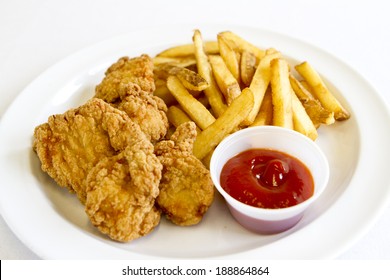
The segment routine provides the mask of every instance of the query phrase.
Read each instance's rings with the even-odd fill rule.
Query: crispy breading
[[[122,83],[118,90],[121,101],[113,104],[117,108],[127,113],[131,120],[138,124],[142,130],[153,143],[163,138],[166,134],[169,127],[168,119],[166,113],[168,109],[163,100],[142,90],[138,85],[131,83]]]
[[[119,93],[118,88],[121,83],[133,83],[139,85],[142,90],[149,93],[154,93],[155,87],[153,69],[154,66],[153,61],[148,55],[144,54],[134,58],[124,57],[120,58],[117,62],[112,65],[106,70],[104,78],[100,84],[96,86],[96,93],[95,97],[100,98],[111,103],[118,101],[119,97]]]
[[[149,233],[160,221],[160,212],[155,206],[155,200],[159,193],[159,183],[161,176],[162,166],[154,153],[153,145],[137,124],[130,119],[126,113],[113,107],[109,104],[100,99],[94,98],[78,108],[69,110],[63,114],[54,115],[49,118],[48,122],[39,126],[35,130],[33,147],[41,161],[43,169],[61,186],[67,187],[70,191],[76,193],[81,202],[85,204],[85,210],[93,225],[97,227],[101,232],[118,241],[129,241]]]
[[[143,55],[133,58],[123,57],[107,69],[106,75],[102,82],[96,88],[95,97],[102,99],[117,108],[126,112],[132,120],[139,124],[143,132],[148,136],[151,141],[155,142],[162,139],[166,135],[169,125],[168,120],[166,115],[167,107],[163,100],[158,97],[153,95],[155,88],[152,59],[147,55]]]
[[[192,122],[188,122],[179,126],[169,140],[159,142],[155,146],[155,152],[163,166],[163,173],[160,185],[160,193],[157,199],[157,203],[166,217],[176,224],[183,226],[193,225],[199,223],[212,203],[214,196],[214,186],[209,172],[201,162],[192,153],[193,144],[196,137],[196,125]]]
[[[102,159],[89,173],[86,180],[87,192],[85,210],[93,225],[97,227],[102,233],[106,234],[112,239],[123,242],[127,242],[145,235],[152,231],[159,224],[160,218],[160,212],[155,206],[155,200],[159,193],[159,183],[161,176],[162,166],[153,152],[153,147],[150,142],[145,139],[137,138],[138,141],[130,145],[122,152],[118,155]]]
[[[85,179],[90,171],[101,159],[112,156],[125,149],[132,138],[136,139],[141,137],[145,138],[138,125],[131,121],[127,114],[120,110],[116,109],[109,104],[100,99],[91,99],[85,104],[77,108],[68,110],[63,114],[54,115],[49,117],[48,122],[41,125],[35,128],[34,135],[33,149],[35,150],[41,162],[42,170],[48,173],[60,186],[68,188],[71,192],[75,192],[82,203],[84,203],[86,198],[85,183]]]

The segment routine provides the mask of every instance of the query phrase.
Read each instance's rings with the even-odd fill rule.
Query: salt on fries
[[[279,51],[273,48],[262,49],[252,44],[231,31],[226,31],[218,33],[215,41],[204,42],[200,30],[195,30],[192,38],[193,44],[174,46],[158,54],[154,59],[158,83],[156,82],[157,92],[164,92],[163,97],[169,100],[168,119],[175,126],[187,121],[194,121],[198,126],[198,135],[194,143],[193,151],[195,156],[203,161],[206,165],[215,147],[229,134],[241,128],[260,125],[274,125],[286,127],[297,131],[314,140],[318,137],[318,128],[322,125],[330,125],[338,121],[345,120],[350,117],[350,113],[341,104],[328,88],[321,77],[307,61],[294,66],[289,64]],[[179,105],[175,106],[172,96]],[[297,73],[290,72],[294,67]]]

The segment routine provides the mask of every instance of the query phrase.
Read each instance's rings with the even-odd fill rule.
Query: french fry
[[[248,126],[269,125],[275,125],[293,129],[314,140],[318,137],[317,128],[322,124],[329,125],[338,120],[343,120],[350,117],[349,113],[329,90],[317,72],[306,61],[295,66],[296,72],[303,78],[301,82],[290,73],[290,66],[278,50],[273,48],[261,49],[230,31],[221,32],[217,34],[217,41],[204,42],[200,30],[195,30],[192,38],[193,44],[181,45],[167,49],[159,54],[154,58],[156,91],[155,95],[160,96],[169,107],[167,114],[169,121],[173,126],[177,126],[184,122],[193,121],[197,124],[198,135],[195,141],[193,149],[194,155],[201,160],[207,166],[215,148],[224,137],[233,132]]]
[[[220,89],[224,95],[227,104],[230,105],[233,100],[241,93],[240,85],[231,73],[227,67],[224,61],[221,56],[217,55],[210,55],[209,60],[212,67],[213,73],[217,83]]]
[[[194,143],[193,149],[193,153],[198,159],[202,159],[208,155],[226,136],[239,126],[246,116],[250,111],[253,105],[253,94],[249,88],[245,88],[242,92],[240,96],[237,97],[221,116],[213,123],[200,133],[197,137]]]
[[[296,131],[310,138],[314,141],[318,137],[318,133],[317,130],[302,104],[292,89],[291,90],[292,103],[293,117],[293,126]]]
[[[210,105],[209,106],[209,102],[206,96],[205,95],[201,95],[203,96],[196,97],[198,101],[202,104],[203,104],[203,106],[209,109]]]
[[[292,90],[289,79],[289,66],[285,59],[275,59],[270,62],[271,72],[272,100],[273,104],[273,125],[292,129],[294,128],[293,123],[292,98],[291,95]]]
[[[161,56],[164,57],[185,57],[189,56],[194,55],[195,51],[194,45],[192,44],[182,44],[184,45],[175,46],[167,49],[157,54],[157,57]],[[206,54],[217,54],[219,53],[219,49],[218,42],[214,41],[207,41],[205,42],[204,43],[204,50]]]
[[[250,126],[268,125],[272,125],[273,114],[272,95],[272,91],[270,86],[269,86],[264,96],[263,100],[261,104],[260,110],[254,121]]]
[[[209,87],[204,90],[205,94],[209,101],[210,106],[217,117],[221,115],[225,111],[227,106],[224,102],[222,93],[219,89],[213,76],[211,67],[209,63],[208,58],[204,50],[203,44],[203,40],[201,34],[199,30],[194,31],[193,39],[195,50],[195,57],[196,57],[198,73],[209,83]]]
[[[169,76],[167,80],[167,86],[171,93],[176,99],[183,109],[196,124],[203,130],[205,129],[215,121],[215,119],[211,113],[196,99],[191,95],[176,76]]]
[[[265,54],[268,55],[278,53],[280,53],[277,49],[273,48],[268,48],[267,50],[266,48]]]
[[[168,108],[167,115],[168,119],[170,123],[176,127],[177,127],[183,123],[187,122],[192,121],[190,117],[182,110],[177,106],[171,106]],[[196,129],[198,134],[202,131],[200,129],[197,125]]]
[[[255,73],[256,69],[258,63],[256,57],[252,52],[245,50],[242,53],[241,57],[240,66],[240,77],[242,82],[245,86],[249,86]]]
[[[153,94],[158,97],[162,99],[167,106],[169,106],[177,102],[176,101],[176,100],[171,93],[167,87],[166,82],[166,80],[158,79],[155,81],[156,88]]]
[[[214,149],[210,152],[201,160],[204,165],[207,169],[210,169],[210,163],[212,155],[213,155]]]
[[[296,95],[304,107],[307,113],[316,127],[318,127],[322,124],[329,125],[335,122],[334,113],[322,107],[321,103],[307,90],[303,84],[290,74],[289,80],[290,78],[290,83]]]
[[[270,82],[271,75],[270,66],[270,62],[274,59],[282,57],[278,51],[274,53],[266,54],[260,62],[257,68],[249,87],[254,95],[254,105],[250,113],[246,118],[243,123],[243,125],[251,125],[256,117],[258,115],[263,98],[266,91]]]
[[[188,67],[194,65],[196,65],[196,61],[194,55],[190,55],[192,56],[182,57],[168,57],[158,56],[153,58],[153,62],[155,66],[158,65],[168,63],[175,66],[184,67]]]
[[[299,82],[302,86],[302,87],[306,89],[306,91],[310,93],[310,95],[312,91],[313,91],[309,84],[308,84],[306,80],[302,79],[303,80],[299,80]]]
[[[205,79],[197,73],[186,68],[180,67],[165,63],[158,65],[154,68],[154,72],[160,77],[166,78],[169,76],[173,75],[177,76],[185,87],[190,90],[199,91],[206,89],[209,85]]]
[[[237,81],[240,81],[240,53],[235,51],[235,49],[231,47],[223,36],[218,35],[218,42],[220,51],[220,55],[223,59],[225,62],[227,67],[233,76]]]
[[[350,117],[350,113],[345,109],[327,87],[319,75],[314,69],[308,62],[304,62],[294,67],[300,75],[305,79],[313,91],[313,95],[319,100],[324,108],[334,113],[334,118],[339,121],[348,119]]]
[[[240,50],[241,52],[244,50],[248,50],[253,53],[254,53],[258,60],[260,60],[264,57],[265,53],[265,51],[250,43],[236,34],[230,31],[223,31],[217,35],[223,37],[230,42],[235,44]]]

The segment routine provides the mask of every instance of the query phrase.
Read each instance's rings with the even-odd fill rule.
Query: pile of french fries
[[[198,135],[195,141],[193,151],[194,155],[207,165],[214,149],[226,136],[237,130],[245,127],[263,125],[273,125],[293,129],[314,140],[318,137],[317,129],[321,125],[330,125],[337,121],[347,120],[351,115],[329,90],[320,76],[308,62],[293,66],[300,77],[294,77],[291,71],[291,66],[278,50],[272,48],[266,49],[261,49],[232,32],[226,31],[218,33],[216,41],[203,41],[200,30],[195,30],[192,38],[193,44],[180,45],[167,49],[154,57],[156,88],[155,94],[164,100],[168,107],[168,120],[176,127],[184,122],[191,121],[195,122],[198,128]]]

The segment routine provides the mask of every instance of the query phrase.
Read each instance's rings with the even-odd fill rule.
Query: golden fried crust
[[[158,187],[161,176],[162,166],[154,154],[151,144],[146,146],[140,138],[140,142],[135,145],[129,145],[124,152],[112,157],[103,159],[92,169],[87,178],[87,194],[85,210],[93,225],[97,227],[101,232],[108,235],[112,239],[123,242],[129,241],[147,234],[157,226],[160,220],[160,213],[155,206],[155,200],[159,193]]]
[[[134,83],[140,86],[142,90],[149,93],[153,93],[155,89],[154,76],[153,71],[154,65],[152,59],[148,55],[144,54],[139,57],[132,58],[126,57],[121,58],[107,69],[104,79],[100,84],[96,86],[96,98],[100,98],[110,103],[118,101],[119,97],[118,86],[119,88],[120,83]]]
[[[157,199],[157,203],[167,218],[177,225],[185,226],[192,225],[199,223],[212,203],[214,196],[214,188],[209,171],[204,166],[192,153],[192,149],[193,143],[196,137],[196,125],[192,122],[181,124],[172,136],[171,140],[159,142],[155,147],[155,152],[163,166],[163,173],[160,185],[160,193]]]
[[[119,90],[121,102],[113,105],[117,108],[127,113],[131,120],[138,124],[142,130],[152,142],[156,142],[164,137],[168,131],[169,125],[168,119],[166,114],[167,110],[167,107],[163,100],[144,91],[137,85],[132,83],[121,84]]]
[[[69,110],[63,114],[54,115],[48,118],[48,122],[41,125],[35,128],[34,135],[33,149],[35,150],[41,162],[42,170],[48,173],[60,186],[67,187],[71,192],[75,192],[83,204],[86,198],[85,185],[85,179],[89,171],[103,158],[112,156],[118,153],[126,147],[132,136],[141,137],[145,138],[138,125],[134,124],[125,113],[117,109],[100,99],[91,99],[85,104],[75,109]]]
[[[134,122],[136,122],[151,141],[154,142],[161,140],[166,134],[169,126],[168,120],[166,115],[167,107],[163,100],[158,97],[153,95],[155,89],[153,69],[153,61],[148,55],[140,55],[142,56],[130,59],[127,56],[122,58],[108,68],[106,75],[102,82],[96,88],[96,92],[95,97],[102,99],[117,108],[126,112]]]

